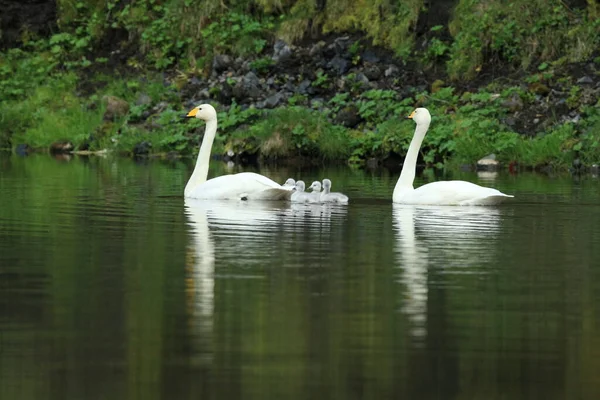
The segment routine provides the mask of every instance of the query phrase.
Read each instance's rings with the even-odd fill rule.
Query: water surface
[[[561,176],[456,173],[443,177],[469,180],[514,194],[516,200],[499,207],[477,208],[396,206],[390,200],[397,173],[336,168],[265,168],[260,172],[283,183],[290,176],[310,181],[327,177],[352,200],[348,206],[293,205],[285,203],[209,202],[184,200],[181,194],[191,172],[189,163],[91,158],[55,159],[40,155],[25,158],[0,156],[0,399],[270,399],[600,399],[600,185],[597,178]],[[439,178],[428,170],[419,176],[417,185]],[[226,166],[218,164],[210,174],[228,173]]]

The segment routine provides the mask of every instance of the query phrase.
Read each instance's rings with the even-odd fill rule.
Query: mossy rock
[[[538,82],[534,82],[529,85],[529,91],[537,95],[547,96],[550,92],[550,89],[545,84]]]
[[[105,102],[106,106],[105,112],[103,117],[105,121],[113,121],[119,118],[125,117],[129,113],[130,106],[128,102],[115,96],[107,96],[102,97],[103,102]]]

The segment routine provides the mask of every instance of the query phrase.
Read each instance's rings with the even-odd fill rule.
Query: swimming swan
[[[267,177],[255,173],[247,172],[229,175],[224,175],[207,180],[211,150],[217,128],[217,112],[210,104],[202,104],[191,110],[185,117],[203,119],[206,123],[205,133],[194,170],[184,190],[184,196],[188,198],[220,200],[230,199],[245,200],[285,200],[290,198],[293,188],[285,188]]]
[[[332,182],[328,179],[323,179],[323,193],[322,193],[319,201],[325,202],[348,203],[348,196],[341,193],[330,193]]]
[[[421,205],[489,205],[499,203],[506,199],[514,196],[505,194],[495,189],[483,187],[466,181],[442,181],[430,183],[414,189],[413,184],[417,159],[420,147],[431,122],[430,112],[425,108],[417,108],[407,117],[416,121],[416,129],[405,158],[400,177],[394,189],[393,198],[394,203]]]
[[[321,201],[321,191],[322,189],[321,182],[317,181],[314,181],[308,189],[312,189],[312,193],[310,193],[310,198],[309,202],[314,203],[320,203]]]
[[[309,193],[305,192],[305,185],[304,181],[300,180],[296,182],[295,186],[295,190],[292,194],[291,197],[291,201],[293,202],[300,203],[304,203],[309,202],[312,198],[313,197],[311,193]]]

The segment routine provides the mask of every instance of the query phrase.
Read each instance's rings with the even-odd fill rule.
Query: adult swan
[[[215,108],[208,104],[202,104],[191,110],[185,117],[196,118],[206,121],[206,125],[204,137],[202,141],[194,170],[185,188],[184,197],[189,198],[219,200],[281,200],[290,199],[292,192],[292,188],[285,188],[267,177],[255,173],[247,172],[229,175],[224,175],[207,180],[211,150],[217,128],[217,114]]]
[[[393,203],[420,205],[490,205],[499,203],[506,199],[514,196],[504,194],[495,189],[483,187],[466,181],[441,181],[430,183],[414,189],[413,184],[417,159],[420,147],[431,122],[430,112],[425,108],[418,108],[412,112],[408,118],[414,120],[416,124],[415,132],[407,153],[400,176],[393,193]]]

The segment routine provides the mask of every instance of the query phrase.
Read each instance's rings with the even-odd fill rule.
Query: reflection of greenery
[[[398,174],[380,170],[369,172],[336,168],[265,171],[279,182],[292,175],[309,181],[328,176],[338,189],[363,200],[349,206],[345,218],[295,225],[292,219],[265,231],[209,229],[215,248],[215,270],[213,329],[200,338],[190,327],[204,322],[190,320],[188,292],[195,278],[187,269],[194,240],[180,195],[193,165],[152,162],[142,166],[129,159],[74,159],[68,163],[42,156],[0,158],[0,273],[4,285],[0,291],[2,342],[0,357],[1,399],[88,398],[91,392],[103,398],[292,398],[353,399],[359,389],[363,398],[438,398],[440,391],[456,398],[521,398],[535,390],[544,399],[559,393],[583,393],[582,398],[598,398],[600,391],[595,379],[600,363],[592,350],[598,345],[597,266],[600,260],[595,242],[600,216],[594,206],[600,192],[596,179],[586,178],[574,185],[571,178],[524,174],[516,178],[499,175],[498,184],[521,193],[522,204],[497,209],[503,217],[497,237],[474,235],[469,248],[461,247],[460,237],[424,229],[415,222],[415,240],[427,251],[427,337],[410,337],[410,320],[400,312],[407,293],[399,275],[410,266],[397,263],[396,235],[390,202],[365,203],[364,198],[389,199]],[[445,177],[477,181],[477,174],[456,171]],[[256,246],[257,250],[241,259],[238,245]],[[529,202],[527,196],[551,196],[557,201]],[[224,164],[214,162],[210,174],[224,173]],[[419,175],[417,185],[432,177]],[[483,250],[487,258],[476,257]]]

